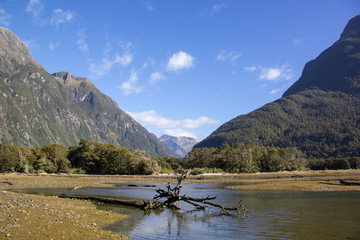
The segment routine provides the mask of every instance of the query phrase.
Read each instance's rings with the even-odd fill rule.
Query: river
[[[262,239],[360,239],[360,192],[313,192],[291,191],[247,191],[228,188],[230,184],[214,183],[183,183],[182,194],[194,197],[218,196],[214,202],[229,206],[236,206],[240,199],[248,211],[246,217],[240,216],[235,212],[233,216],[220,215],[218,209],[212,208],[202,211],[192,211],[193,207],[185,203],[178,204],[181,210],[172,210],[168,209],[151,213],[147,213],[139,209],[108,204],[97,204],[98,209],[108,210],[129,215],[129,217],[104,228],[105,229],[125,234],[137,239]],[[135,186],[128,186],[128,184],[118,184],[116,188],[81,188],[71,192],[71,194],[88,195],[115,197],[125,199],[151,199],[156,194],[155,187],[149,187],[142,183]],[[70,190],[62,189],[28,189],[27,192],[45,192],[49,194],[70,193]],[[163,188],[164,184],[155,184]]]

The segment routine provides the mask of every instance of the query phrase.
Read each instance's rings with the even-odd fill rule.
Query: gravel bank
[[[97,210],[95,206],[91,202],[78,200],[62,199],[55,197],[47,197],[15,193],[1,190],[0,193],[0,239],[56,239],[127,239],[127,238],[109,231],[105,231],[100,228],[107,225],[126,217],[119,214]]]

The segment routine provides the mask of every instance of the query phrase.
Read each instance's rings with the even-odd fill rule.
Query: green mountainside
[[[10,30],[0,27],[0,119],[1,123],[0,130],[0,143],[27,147],[42,146],[55,143],[67,146],[77,145],[81,139],[113,144],[131,148],[137,148],[151,155],[158,156],[167,156],[169,152],[156,136],[150,133],[126,113],[118,107],[112,99],[99,91],[97,87],[87,79],[73,76],[67,72],[62,72],[52,75],[48,73],[32,58],[28,49]]]
[[[306,64],[299,80],[284,93],[283,97],[248,114],[241,115],[224,124],[194,148],[207,147],[217,147],[224,143],[234,146],[236,143],[253,144],[280,147],[296,147],[305,153],[309,157],[347,157],[360,156],[360,16],[358,15],[349,21],[339,40],[313,60]]]

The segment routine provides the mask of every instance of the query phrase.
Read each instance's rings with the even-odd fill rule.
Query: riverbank
[[[360,169],[354,169],[350,170],[332,170],[310,171],[281,172],[259,173],[229,174],[213,174],[191,175],[184,182],[213,182],[234,184],[234,187],[250,190],[287,190],[320,191],[360,191],[360,186],[343,185],[339,183],[339,179],[350,181],[360,182]],[[154,183],[165,184],[170,181],[175,183],[180,175],[99,175],[53,174],[25,175],[27,174],[0,174],[0,189],[8,190],[20,188],[72,188],[95,187],[108,188],[115,187],[117,183]]]
[[[93,202],[25,194],[10,192],[14,190],[24,188],[71,188],[75,189],[86,187],[115,187],[117,183],[155,183],[164,184],[169,181],[176,182],[177,175],[124,176],[110,175],[105,176],[85,175],[60,175],[56,174],[48,175],[0,174],[0,239],[11,239],[126,239],[126,237],[109,231],[102,230],[102,227],[120,220],[126,216],[110,212],[97,210]],[[360,170],[341,170],[335,171],[327,170],[325,171],[310,171],[243,174],[208,174],[191,176],[185,181],[192,182],[210,182],[229,183],[230,188],[249,190],[265,190],[270,191],[274,190],[325,191],[360,191],[360,186],[344,185],[340,184],[339,179],[355,182],[360,182]]]

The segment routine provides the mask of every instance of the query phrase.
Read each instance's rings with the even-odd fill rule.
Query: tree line
[[[94,141],[88,141],[82,139],[77,146],[72,146],[68,148],[58,144],[53,144],[40,147],[29,148],[17,147],[5,144],[0,144],[0,172],[48,173],[118,174],[125,174],[129,175],[138,174],[144,175],[156,173],[182,173],[186,169],[193,168],[193,174],[211,172],[245,173],[287,171],[312,169],[311,170],[360,168],[360,157],[342,158],[320,159],[311,158],[306,160],[305,154],[295,148],[283,148],[253,145],[249,145],[238,143],[231,147],[226,144],[212,148],[195,148],[184,158],[176,158],[172,157],[158,158],[149,155],[137,149],[116,146],[112,144],[99,143]]]

